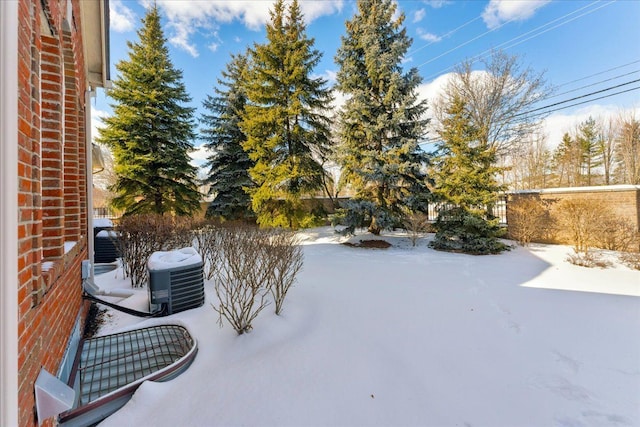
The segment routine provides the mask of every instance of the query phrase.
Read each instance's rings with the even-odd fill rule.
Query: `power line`
[[[510,44],[504,48],[509,49],[525,42],[541,35],[547,32],[560,27],[582,17],[592,13],[613,3],[618,0],[612,0],[588,11],[559,23],[551,27],[511,44],[508,43],[519,39],[533,32],[541,29],[559,20],[578,12],[587,7],[586,6],[557,19],[551,21],[521,35],[512,39],[502,43],[491,49],[486,49],[479,57],[485,57],[491,50],[496,49],[508,44]],[[471,60],[475,62],[479,58]]]
[[[549,110],[549,108],[558,106],[570,102],[588,97],[622,87],[634,83],[640,82],[640,79],[636,79],[631,81],[600,90],[551,104],[514,115],[513,117],[517,117],[530,114],[539,111],[541,112],[537,113],[530,116],[535,117],[544,115],[576,106],[586,104],[595,101],[634,91],[640,89],[640,86],[638,86],[609,94],[604,95],[575,103],[569,105],[565,105]],[[441,138],[430,138],[418,144],[421,145],[426,145],[441,141]]]
[[[513,19],[508,20],[494,28],[491,29],[463,43],[462,43],[455,47],[417,66],[416,68],[419,68],[440,58],[448,54],[481,38],[488,34],[497,30],[501,28],[507,24],[515,20],[515,18],[511,18]]]
[[[438,40],[434,40],[420,47],[415,49],[408,53],[407,52],[407,56],[410,56],[419,51],[443,39],[447,38],[455,33],[459,30],[476,21],[481,18],[481,14],[454,29],[450,31],[445,34]]]
[[[564,83],[556,87],[559,88],[565,86],[584,80],[615,70],[629,66],[635,64],[640,63],[640,59],[634,61],[614,67],[610,68],[606,70],[595,73],[584,77],[567,82]]]
[[[475,62],[485,56],[493,50],[509,43],[556,22],[562,20],[583,10],[594,6],[601,2],[601,0],[597,0],[579,8],[560,17],[546,23],[536,28],[502,43],[495,47],[486,50],[480,54],[472,57],[471,62]],[[553,27],[532,36],[515,44],[509,46],[506,48],[510,48],[529,40],[553,29],[557,28],[581,17],[585,16],[613,3],[617,0],[612,0],[591,10],[589,10],[576,17],[567,20]],[[463,43],[448,51],[432,59],[417,66],[418,68],[464,46],[469,43],[487,34],[487,31],[479,36],[467,42]],[[426,80],[436,77],[455,68],[456,64],[442,70],[427,77]],[[511,21],[507,21],[500,26],[503,26]]]
[[[618,79],[619,78],[628,76],[640,72],[640,70],[635,70],[630,72],[613,77],[609,78],[573,89],[553,95],[546,97],[545,100],[551,99],[580,90],[590,87],[596,86],[602,83]]]
[[[529,114],[537,111],[544,110],[559,105],[576,100],[588,97],[597,94],[601,93],[615,89],[635,83],[640,82],[640,78],[635,80],[630,81],[617,85],[613,86],[603,89],[579,96],[562,101],[551,104],[533,109],[526,112],[520,113],[511,117],[516,117]],[[593,100],[589,100],[588,102]]]
[[[640,89],[640,85],[636,87],[632,88],[610,94],[605,95],[584,101],[565,106],[551,110],[543,112],[533,115],[534,117],[553,112],[580,105],[588,103],[594,101],[607,98]]]

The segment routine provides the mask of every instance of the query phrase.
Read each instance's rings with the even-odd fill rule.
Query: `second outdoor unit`
[[[149,277],[148,289],[149,293],[150,311],[153,312],[161,309],[163,304],[166,308],[166,314],[172,314],[202,306],[204,302],[204,283],[202,258],[193,247],[189,247],[166,252],[162,251],[152,253],[147,265]]]

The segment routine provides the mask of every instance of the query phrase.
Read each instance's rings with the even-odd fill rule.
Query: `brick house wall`
[[[80,0],[18,0],[18,280],[18,418],[20,427],[36,425],[34,383],[42,367],[54,375],[58,372],[74,326],[83,322],[88,307],[81,298],[81,261],[88,258],[87,221],[87,199],[86,112],[85,93],[88,89],[83,45]],[[52,426],[52,419],[44,423]]]
[[[534,200],[545,207],[549,220],[544,229],[539,232],[537,237],[534,241],[544,243],[571,244],[556,227],[554,219],[557,215],[558,206],[565,200],[583,200],[605,206],[613,215],[630,223],[640,233],[640,186],[634,185],[615,185],[611,186],[581,187],[535,190],[509,193],[508,197],[507,210],[507,224],[514,224],[516,220],[508,209],[521,200]]]

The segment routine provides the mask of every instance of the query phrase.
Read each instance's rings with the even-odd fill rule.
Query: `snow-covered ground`
[[[438,252],[427,247],[428,238],[420,240],[415,248],[400,234],[383,237],[395,245],[388,249],[347,248],[328,227],[303,233],[305,264],[287,298],[282,316],[276,316],[271,305],[255,320],[253,332],[239,337],[227,323],[220,329],[211,303],[217,301],[210,282],[205,283],[207,303],[202,307],[160,319],[144,320],[112,311],[100,334],[148,324],[177,323],[186,326],[198,341],[199,352],[192,366],[178,378],[164,383],[144,383],[125,407],[104,421],[101,426],[525,426],[640,426],[640,273],[618,264],[606,269],[577,267],[564,261],[571,249],[566,246],[534,245],[495,256],[475,256]],[[104,289],[131,288],[118,271],[97,276],[96,283]],[[148,311],[146,289],[123,301],[122,305]]]

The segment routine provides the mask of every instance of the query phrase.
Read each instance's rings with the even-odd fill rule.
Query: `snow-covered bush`
[[[137,214],[122,217],[115,226],[117,237],[114,242],[120,254],[125,276],[131,278],[133,287],[143,287],[147,279],[146,264],[151,254],[156,251],[168,250],[183,246],[183,242],[190,242],[185,246],[191,246],[191,238],[185,236],[190,236],[189,227],[181,221],[180,226],[173,217],[154,214]]]
[[[203,259],[204,267],[204,275],[205,279],[210,280],[214,275],[215,270],[218,266],[221,254],[220,250],[218,249],[220,245],[220,227],[218,227],[211,221],[205,221],[200,223],[195,224],[191,234],[193,237],[193,247],[196,249]]]
[[[479,255],[499,253],[509,249],[509,246],[501,242],[498,238],[503,235],[505,230],[498,226],[498,219],[486,220],[480,212],[473,212],[457,207],[440,211],[435,224],[436,235],[430,245],[433,249],[455,252],[460,252]]]
[[[640,252],[630,252],[628,253],[621,253],[620,256],[620,261],[626,265],[630,268],[637,270],[640,270]]]
[[[246,226],[244,227],[219,227],[211,231],[218,236],[208,242],[215,245],[209,253],[217,253],[218,259],[211,259],[215,264],[212,270],[212,277],[219,304],[213,308],[219,313],[220,326],[224,317],[240,335],[251,330],[253,321],[262,310],[269,304],[268,295],[272,295],[275,305],[275,314],[280,314],[286,296],[303,264],[303,254],[294,232],[281,229],[262,229]]]
[[[575,265],[592,268],[593,267],[607,268],[612,265],[609,261],[605,260],[595,252],[589,251],[582,253],[583,252],[574,251],[574,253],[568,255],[567,261]]]
[[[303,253],[298,241],[296,234],[287,230],[273,230],[268,241],[268,246],[266,255],[270,259],[268,263],[271,268],[271,276],[268,284],[269,290],[274,300],[275,306],[275,313],[279,315],[281,313],[284,300],[289,290],[294,283],[297,274],[301,269],[303,265]]]
[[[216,232],[219,234],[217,250],[221,253],[217,265],[214,269],[213,276],[215,291],[220,303],[217,307],[212,304],[214,308],[219,314],[219,323],[222,327],[223,316],[229,322],[238,334],[242,334],[251,330],[253,321],[257,316],[268,304],[267,298],[268,290],[267,283],[271,273],[267,255],[267,247],[264,243],[264,234],[260,229],[253,227],[236,227],[232,228],[221,228]]]

